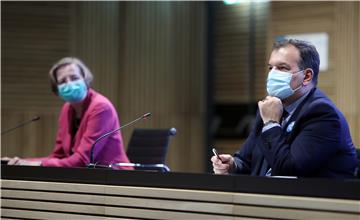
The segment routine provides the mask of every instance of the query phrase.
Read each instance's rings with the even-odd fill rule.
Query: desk
[[[139,171],[126,171],[78,168],[22,167],[2,165],[2,184],[1,189],[2,197],[1,218],[70,219],[195,219],[266,219],[270,218],[285,219],[349,219],[360,220],[360,180],[290,179],[281,179],[232,175],[226,176],[207,174],[181,173],[163,173]]]

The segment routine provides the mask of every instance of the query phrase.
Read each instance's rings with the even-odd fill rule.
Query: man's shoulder
[[[312,108],[322,108],[320,107],[336,109],[336,107],[332,100],[323,92],[319,89],[317,87],[311,96],[310,96],[308,101],[309,103],[309,107]]]
[[[329,116],[340,117],[341,113],[341,112],[336,106],[330,98],[323,92],[320,89],[316,88],[314,92],[310,96],[307,102],[308,102],[307,105],[303,106],[306,108],[304,110],[310,115],[316,115],[324,117],[325,116]]]
[[[311,99],[313,100],[326,101],[324,100],[329,101],[330,101],[330,99],[323,91],[318,88],[314,88],[314,92],[313,90],[312,94],[310,94],[310,101]]]

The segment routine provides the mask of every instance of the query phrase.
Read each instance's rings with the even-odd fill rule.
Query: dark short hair
[[[78,66],[86,84],[89,89],[91,84],[93,80],[93,75],[86,65],[79,59],[74,57],[64,57],[55,63],[52,67],[49,72],[51,88],[53,92],[57,95],[58,95],[57,78],[57,70],[62,67],[72,64],[74,64]]]
[[[274,43],[272,50],[276,50],[287,46],[292,45],[298,49],[300,53],[300,59],[298,64],[299,68],[303,70],[307,68],[311,68],[312,69],[314,74],[313,76],[313,80],[312,80],[315,85],[317,85],[317,83],[319,71],[320,60],[319,55],[314,45],[309,42],[301,40],[293,39],[285,39]]]

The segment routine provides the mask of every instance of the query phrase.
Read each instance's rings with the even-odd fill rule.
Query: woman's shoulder
[[[96,109],[100,109],[104,110],[109,109],[114,109],[114,107],[110,100],[106,97],[100,93],[94,90],[95,89],[91,89],[89,90],[91,98],[91,99],[90,103],[89,108]]]

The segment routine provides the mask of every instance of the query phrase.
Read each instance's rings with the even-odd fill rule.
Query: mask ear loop
[[[293,91],[294,93],[299,90],[303,87],[304,77],[305,79],[305,74],[303,74],[303,78],[301,84],[295,89],[293,89]],[[296,74],[300,72],[304,72],[306,70],[303,70],[299,71],[293,74]]]

